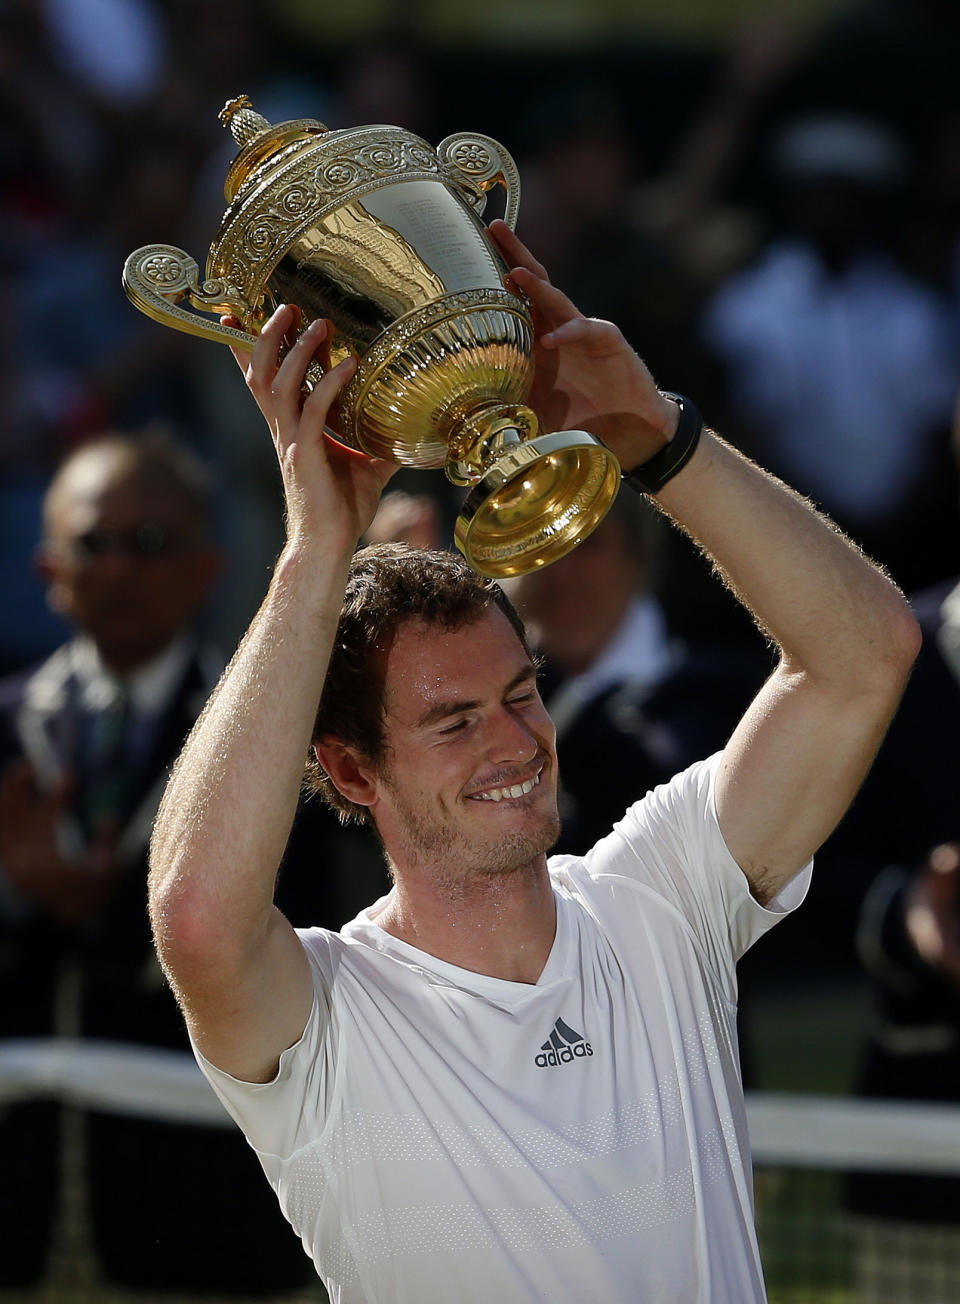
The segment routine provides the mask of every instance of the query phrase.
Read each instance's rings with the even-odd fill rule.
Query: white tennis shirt
[[[754,901],[720,834],[712,799],[719,754],[647,795],[586,857],[552,857],[550,865],[557,905],[557,933],[544,970],[535,986],[505,981],[455,967],[386,934],[363,913],[338,934],[315,928],[300,933],[314,974],[315,1000],[302,1039],[283,1055],[271,1084],[242,1083],[197,1057],[219,1097],[244,1131],[335,1304],[588,1304],[748,1304],[765,1299],[753,1221],[750,1161],[735,1032],[736,960],[748,946],[803,898],[810,867],[766,910]]]

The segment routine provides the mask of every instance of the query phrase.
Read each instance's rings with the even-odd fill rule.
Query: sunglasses
[[[145,524],[127,531],[92,528],[73,538],[69,545],[75,553],[88,561],[107,556],[121,554],[129,558],[142,559],[165,557],[177,550],[178,542],[164,527],[153,524]]]

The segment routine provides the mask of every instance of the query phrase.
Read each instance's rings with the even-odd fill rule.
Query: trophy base
[[[565,431],[536,437],[514,445],[492,464],[465,500],[454,531],[456,546],[477,573],[497,579],[520,575],[552,563],[567,554],[599,525],[617,496],[621,475],[619,464],[611,451],[584,431]]]

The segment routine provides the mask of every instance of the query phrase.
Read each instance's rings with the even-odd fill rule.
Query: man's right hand
[[[104,828],[89,850],[76,858],[67,858],[62,850],[58,833],[68,812],[72,785],[65,779],[51,793],[41,789],[29,761],[23,759],[12,764],[0,776],[0,865],[9,884],[20,897],[64,925],[79,924],[89,919],[105,905],[117,882],[116,831]]]
[[[384,485],[399,468],[395,463],[366,456],[339,443],[325,431],[329,410],[356,370],[357,360],[350,356],[331,369],[329,356],[330,322],[318,318],[294,341],[300,318],[299,308],[282,304],[262,329],[252,354],[237,348],[231,350],[269,427],[280,464],[287,509],[287,531],[289,543],[321,539],[337,547],[351,550],[374,518]],[[325,374],[305,399],[303,390],[307,367],[316,358]],[[224,325],[240,325],[234,318],[224,317]]]

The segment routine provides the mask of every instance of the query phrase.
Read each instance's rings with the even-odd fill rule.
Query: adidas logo
[[[540,1068],[553,1067],[572,1062],[576,1058],[582,1058],[593,1055],[592,1047],[581,1035],[570,1028],[562,1019],[558,1017],[548,1039],[543,1044],[540,1051],[535,1058],[535,1064]]]

